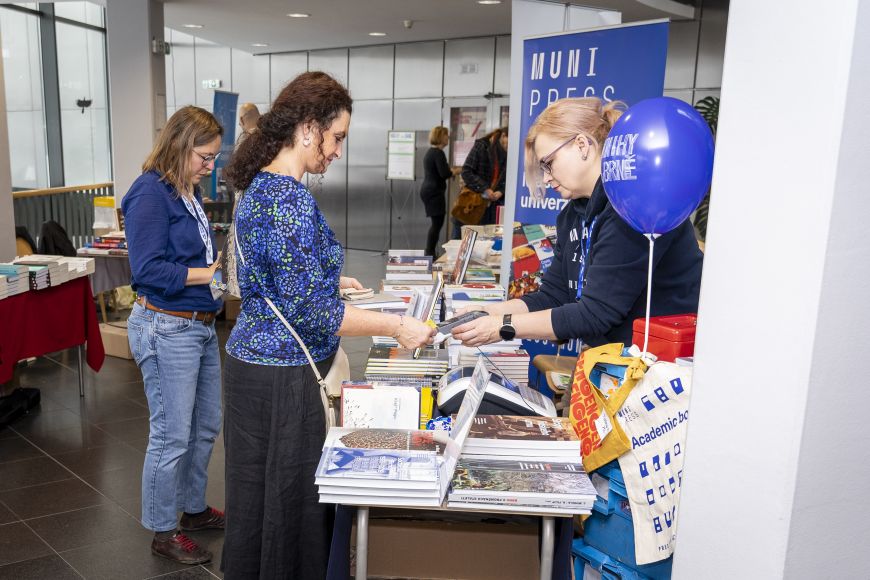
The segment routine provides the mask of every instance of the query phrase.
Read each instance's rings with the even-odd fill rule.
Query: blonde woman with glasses
[[[138,297],[128,321],[128,336],[132,354],[141,371],[150,412],[150,431],[142,478],[142,525],[155,533],[151,546],[152,554],[185,564],[202,564],[213,556],[182,532],[224,528],[224,513],[206,505],[207,468],[221,423],[221,377],[219,348],[213,320],[222,303],[212,297],[209,284],[219,262],[213,235],[203,208],[198,183],[212,171],[220,151],[223,129],[211,113],[189,105],[178,110],[167,122],[143,167],[143,174],[134,182],[122,201],[133,287]],[[181,511],[180,530],[176,512]]]
[[[601,179],[601,148],[611,128],[621,114],[622,102],[603,103],[599,98],[574,98],[556,101],[545,109],[531,127],[525,140],[525,174],[530,188],[551,188],[568,202],[557,218],[557,242],[552,263],[546,272],[539,290],[521,298],[485,307],[489,315],[457,328],[453,334],[467,346],[477,346],[512,338],[556,340],[578,339],[591,346],[617,342],[631,344],[633,320],[644,316],[645,310],[649,242],[644,236],[633,229],[617,214],[606,196]],[[651,316],[697,312],[702,260],[691,223],[687,221],[656,240],[655,248]]]

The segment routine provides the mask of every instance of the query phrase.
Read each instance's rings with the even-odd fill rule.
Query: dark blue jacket
[[[156,306],[167,310],[182,311],[213,312],[219,309],[222,301],[213,299],[208,284],[185,286],[189,267],[207,268],[205,245],[200,236],[196,218],[189,212],[173,186],[160,180],[158,172],[146,172],[136,179],[122,201],[127,244],[132,275],[132,287],[139,295],[143,295]],[[209,228],[213,251],[216,256],[217,251],[213,234]],[[196,200],[203,203],[197,191]]]
[[[645,315],[649,241],[620,218],[608,200],[599,179],[590,199],[573,200],[564,207],[557,219],[557,242],[552,263],[544,276],[540,290],[521,298],[532,312],[552,308],[551,320],[555,334],[559,339],[580,338],[584,343],[594,346],[614,342],[631,344],[633,321]],[[697,312],[702,268],[702,255],[698,247],[692,226],[688,220],[655,241],[651,316]],[[596,220],[592,233],[582,296],[578,301],[576,296],[583,242],[582,223],[585,217],[587,226]]]

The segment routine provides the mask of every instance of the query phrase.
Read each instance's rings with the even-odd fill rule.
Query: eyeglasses
[[[552,175],[552,163],[555,156],[558,152],[560,150],[567,145],[575,140],[577,136],[575,135],[564,142],[547,155],[540,159],[539,164],[540,168],[543,173]]]
[[[212,162],[216,162],[219,157],[221,156],[222,152],[212,155],[203,155],[198,152],[194,151],[194,153],[198,155],[202,160],[202,166],[204,167],[208,166]]]

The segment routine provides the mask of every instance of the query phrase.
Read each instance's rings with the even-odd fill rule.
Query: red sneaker
[[[202,564],[208,562],[212,559],[212,554],[198,545],[197,543],[180,532],[176,532],[176,534],[166,540],[160,541],[155,537],[152,543],[151,548],[152,554],[180,563],[192,565]]]

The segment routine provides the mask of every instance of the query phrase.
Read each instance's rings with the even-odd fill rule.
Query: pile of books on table
[[[467,437],[489,379],[489,374],[480,363],[475,370],[472,383],[449,432],[416,430],[331,428],[326,439],[314,482],[319,486],[320,502],[354,505],[394,505],[428,507],[436,507],[442,504]]]
[[[13,263],[28,266],[30,278],[30,289],[37,290],[52,286],[57,286],[69,280],[69,267],[65,264],[61,265],[60,260],[61,256],[35,254],[21,257],[16,257]]]
[[[116,231],[102,236],[98,237],[92,242],[86,243],[84,247],[77,250],[78,255],[111,255],[128,256],[125,231]]]
[[[482,353],[478,348],[459,346],[459,366],[474,366],[479,358],[483,358],[489,371],[505,377],[518,385],[527,386],[530,361],[530,357],[527,351],[521,348],[498,347]]]
[[[66,265],[69,271],[69,278],[70,280],[82,277],[85,277],[95,272],[95,261],[93,258],[85,257],[58,257],[58,262],[62,265]]]
[[[448,505],[468,509],[487,509],[536,513],[541,511],[568,514],[589,514],[597,493],[582,465],[579,440],[568,418],[491,415],[482,415],[474,418],[448,494]]]
[[[1,289],[0,294],[3,298],[26,292],[30,289],[29,280],[29,270],[27,266],[19,265],[11,263],[0,263],[0,275],[4,276],[0,283]]]
[[[432,268],[432,257],[423,255],[423,250],[405,250],[390,249],[387,253],[385,282],[395,283],[413,281],[423,281],[431,283],[433,279]]]
[[[365,378],[369,381],[387,381],[399,379],[406,384],[424,387],[434,387],[448,369],[448,352],[444,349],[423,348],[418,358],[414,359],[414,349],[409,349],[379,345],[373,345],[370,350],[365,372]]]

